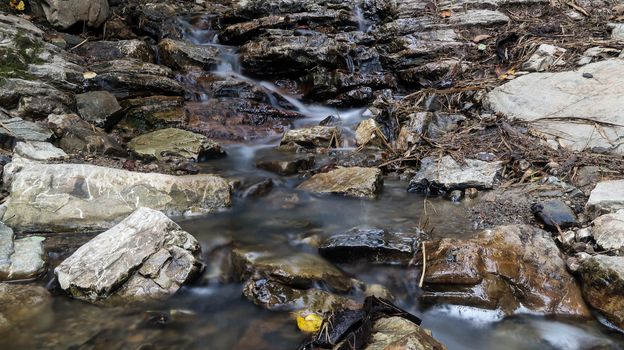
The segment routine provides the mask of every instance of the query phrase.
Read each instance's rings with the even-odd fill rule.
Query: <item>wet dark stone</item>
[[[419,193],[431,196],[442,196],[447,193],[447,189],[445,186],[434,181],[430,181],[426,179],[423,179],[417,182],[410,182],[409,186],[407,191],[411,193]]]
[[[546,229],[554,232],[558,232],[557,226],[562,229],[578,226],[578,222],[575,214],[566,204],[559,200],[550,200],[542,202],[535,203],[531,206],[531,210],[535,216],[537,220],[544,224]]]
[[[321,121],[319,123],[320,126],[338,126],[342,125],[342,121],[340,117],[330,115]]]
[[[256,164],[257,167],[263,169],[276,173],[280,175],[292,175],[310,169],[314,163],[314,157],[305,157],[303,158],[281,159],[277,159],[259,160]]]
[[[375,263],[406,264],[411,260],[418,247],[422,234],[421,232],[408,233],[394,232],[390,232],[386,230],[374,228],[355,228],[343,233],[335,235],[324,241],[318,248],[321,255],[331,261],[344,262],[350,262],[364,259]]]
[[[255,197],[259,197],[265,195],[269,193],[273,187],[273,179],[267,178],[244,189],[239,195],[242,198]]]

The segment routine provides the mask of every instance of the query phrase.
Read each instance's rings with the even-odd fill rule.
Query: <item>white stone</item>
[[[560,65],[566,63],[561,58],[562,56],[567,50],[559,47],[547,44],[541,44],[532,56],[521,67],[522,70],[533,72],[539,72],[548,70],[553,65]]]
[[[588,65],[578,70],[558,73],[531,73],[518,78],[496,88],[486,96],[484,103],[494,111],[529,123],[533,131],[550,139],[555,139],[561,146],[574,150],[579,150],[596,147],[602,147],[621,154],[624,150],[620,136],[624,134],[624,85],[624,60],[612,59]],[[592,74],[591,78],[583,77],[584,73]]]
[[[410,182],[410,187],[414,184],[420,183],[424,179],[442,185],[450,190],[472,187],[479,189],[489,189],[493,188],[496,175],[502,166],[502,162],[488,162],[477,160],[465,159],[465,164],[461,164],[457,162],[450,156],[445,156],[439,162],[435,159],[430,157],[421,160],[421,167],[419,171]]]
[[[607,181],[599,182],[593,190],[591,191],[590,196],[586,205],[586,209],[592,217],[596,217],[602,214],[612,213],[624,208],[624,180],[613,180]]]
[[[605,250],[621,250],[624,246],[624,210],[619,210],[617,213],[607,214],[600,216],[594,220],[592,234],[597,244]]]
[[[29,142],[17,142],[14,148],[14,152],[18,155],[25,158],[38,161],[43,161],[53,159],[60,159],[67,158],[68,155],[61,149],[56,147],[50,143],[46,142],[31,141]]]

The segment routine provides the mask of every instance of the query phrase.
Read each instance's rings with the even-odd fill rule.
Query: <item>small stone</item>
[[[114,95],[107,91],[93,91],[76,95],[76,103],[79,115],[85,120],[101,127],[109,127],[115,124],[120,119],[121,115],[117,114],[122,110]]]
[[[624,180],[613,180],[609,181],[603,181],[598,183],[592,191],[586,205],[587,212],[594,218],[604,214],[615,212],[621,209],[624,209]]]
[[[273,187],[273,180],[269,178],[252,185],[243,190],[240,194],[240,198],[259,197],[265,195],[270,192]]]
[[[518,164],[521,171],[525,171],[530,168],[531,164],[531,163],[523,159],[521,160],[520,160]]]
[[[543,223],[548,230],[555,232],[557,232],[561,229],[573,227],[579,225],[575,214],[567,205],[560,200],[550,200],[542,202],[535,203],[531,206],[531,210],[537,219]]]
[[[311,168],[314,164],[314,157],[306,156],[300,156],[296,157],[279,157],[276,159],[261,159],[256,162],[256,167],[267,170],[284,176],[296,174],[307,170]]]
[[[479,191],[475,188],[467,188],[464,192],[467,198],[474,199],[478,196]]]
[[[581,241],[586,242],[591,236],[592,238],[592,233],[590,228],[588,227],[584,227],[586,228],[581,228],[576,231],[575,240],[581,242]]]
[[[349,167],[351,168],[341,168],[324,173],[320,173],[313,176],[296,188],[317,193],[328,193],[339,194],[351,197],[356,197],[373,199],[377,197],[383,186],[383,178],[381,170],[377,168]]]
[[[456,202],[456,203],[460,202],[463,197],[463,192],[460,190],[455,190],[450,192],[449,198],[452,202]]]
[[[593,228],[591,232],[598,246],[606,250],[620,251],[624,249],[624,210],[620,210],[617,212],[600,216],[593,221]]]
[[[47,142],[31,141],[29,142],[19,142],[15,145],[14,152],[21,157],[37,161],[43,161],[55,159],[64,159],[69,156],[61,149],[54,146],[50,143]]]
[[[594,77],[593,74],[585,72],[585,73],[582,74],[583,77],[586,78],[590,79]]]
[[[288,130],[283,136],[280,144],[284,145],[292,142],[307,149],[339,147],[342,144],[341,131],[338,127],[318,126],[305,128]]]

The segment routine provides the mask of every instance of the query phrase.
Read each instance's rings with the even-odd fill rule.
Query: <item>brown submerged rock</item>
[[[473,239],[464,240],[447,238],[426,243],[426,268],[423,298],[426,302],[459,304],[501,310],[507,314],[513,314],[521,309],[547,314],[571,315],[589,317],[590,313],[582,298],[581,291],[574,278],[566,269],[565,262],[550,234],[544,231],[530,226],[518,225],[514,226],[501,226],[491,230],[486,230]]]
[[[584,261],[581,265],[580,270],[583,287],[583,293],[588,303],[605,315],[608,320],[621,329],[624,328],[624,257],[620,256],[614,256],[596,255]]]
[[[52,321],[52,299],[49,293],[45,288],[38,286],[14,284],[0,283],[0,334],[9,331],[16,331],[25,327],[33,327],[38,328],[42,326],[49,325]]]
[[[351,167],[349,168],[341,168],[325,173],[320,173],[313,176],[301,184],[297,188],[303,190],[316,193],[327,193],[338,194],[353,197],[375,199],[383,187],[383,178],[381,170],[377,168]]]

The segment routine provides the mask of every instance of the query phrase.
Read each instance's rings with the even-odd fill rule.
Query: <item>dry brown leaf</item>
[[[451,16],[452,15],[452,11],[450,9],[440,10],[440,17],[443,18],[447,18]]]
[[[483,35],[478,35],[473,38],[472,40],[474,43],[478,43],[482,41],[486,40],[492,37],[491,35],[481,34]]]

